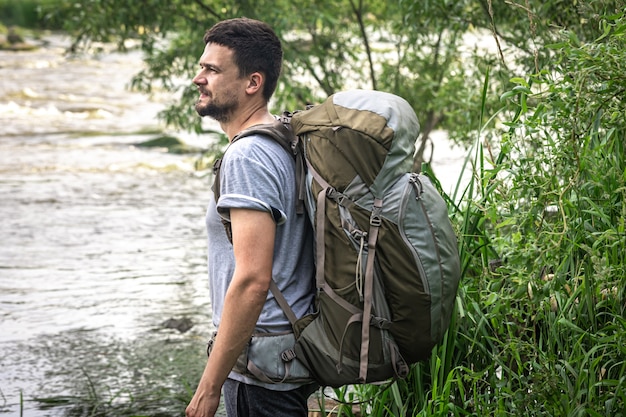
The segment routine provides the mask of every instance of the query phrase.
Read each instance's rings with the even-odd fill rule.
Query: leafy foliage
[[[296,108],[347,87],[375,88],[400,94],[413,105],[423,125],[422,151],[433,128],[446,128],[454,138],[472,146],[467,161],[474,174],[469,185],[448,198],[451,214],[458,226],[464,277],[458,299],[456,320],[429,362],[416,365],[409,378],[385,389],[371,385],[337,392],[346,400],[376,397],[361,407],[363,415],[457,416],[474,415],[623,416],[626,408],[626,281],[626,160],[626,77],[626,15],[623,1],[566,2],[562,0],[513,2],[471,1],[303,1],[187,1],[63,0],[52,16],[63,16],[79,47],[93,40],[115,40],[124,48],[128,39],[138,40],[146,55],[147,67],[136,76],[134,87],[147,92],[163,89],[176,93],[180,101],[164,113],[167,122],[202,130],[190,104],[196,93],[189,81],[203,46],[201,30],[224,18],[243,15],[269,21],[285,42],[286,66],[274,107]],[[499,41],[486,52],[477,40]],[[353,414],[347,406],[342,415]]]
[[[87,47],[91,41],[115,41],[124,49],[127,39],[138,39],[145,54],[147,67],[138,72],[133,84],[136,89],[148,92],[161,89],[174,93],[177,100],[160,115],[171,125],[201,131],[202,126],[191,105],[195,98],[195,89],[190,82],[203,47],[202,32],[221,19],[244,16],[261,19],[273,26],[283,41],[285,52],[284,77],[276,95],[275,109],[295,109],[316,102],[337,91],[348,88],[368,88],[384,90],[403,96],[413,105],[423,126],[415,166],[419,170],[427,145],[434,146],[429,136],[432,129],[446,129],[453,139],[466,143],[480,129],[476,122],[481,105],[491,114],[499,107],[496,94],[488,95],[484,104],[475,92],[480,89],[484,73],[489,69],[492,75],[491,90],[495,92],[508,88],[511,68],[521,71],[538,66],[550,58],[542,46],[556,37],[556,29],[566,27],[585,37],[595,33],[594,26],[601,12],[617,9],[616,2],[605,1],[564,8],[561,0],[545,2],[527,0],[523,5],[514,3],[470,0],[457,1],[441,0],[422,2],[399,0],[388,2],[377,0],[308,1],[300,0],[196,0],[192,1],[128,0],[59,0],[52,6],[43,8],[49,21],[61,24],[76,37],[74,48]],[[580,18],[592,12],[592,18]]]
[[[464,218],[478,218],[476,229],[469,235],[464,231],[463,248],[478,256],[463,288],[463,316],[456,334],[460,356],[453,381],[457,384],[454,405],[480,415],[622,415],[626,402],[624,383],[626,360],[624,349],[624,300],[626,237],[624,229],[626,186],[624,151],[626,144],[626,122],[622,116],[626,110],[624,80],[621,75],[626,43],[626,20],[623,14],[611,16],[601,22],[603,33],[594,42],[584,43],[571,31],[550,47],[554,54],[553,65],[526,79],[512,79],[516,86],[502,98],[515,116],[507,122],[498,157],[490,167],[476,170],[476,195],[468,201]],[[496,259],[485,257],[484,241],[500,256]]]
[[[359,398],[376,398],[362,407],[362,415],[452,416],[485,415],[623,416],[626,405],[626,294],[626,229],[626,159],[626,99],[622,63],[626,57],[626,14],[608,15],[598,23],[602,33],[591,42],[584,42],[574,33],[565,31],[550,47],[554,62],[526,78],[513,77],[513,88],[501,95],[505,119],[500,141],[492,142],[484,129],[494,118],[481,122],[483,129],[470,152],[474,175],[459,206],[450,200],[451,211],[458,221],[464,276],[458,299],[456,320],[429,362],[415,365],[408,380],[395,382],[393,390],[377,387],[365,387]],[[488,75],[482,90],[483,103],[490,92]],[[337,392],[346,400],[353,399],[344,391]]]

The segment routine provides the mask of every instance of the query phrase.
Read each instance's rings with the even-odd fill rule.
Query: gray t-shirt
[[[231,144],[222,161],[220,182],[221,188],[217,209],[212,197],[207,212],[206,220],[208,235],[208,266],[214,326],[218,327],[222,317],[223,301],[234,271],[234,259],[232,247],[226,236],[220,216],[228,219],[230,208],[245,208],[273,213],[277,223],[273,264],[273,279],[297,316],[301,317],[312,312],[314,295],[314,267],[312,231],[307,216],[295,214],[297,198],[294,160],[274,139],[256,135],[242,138]],[[291,330],[290,323],[270,291],[257,323],[256,332],[277,332]],[[232,372],[231,378],[266,386]],[[274,389],[287,389],[285,386],[270,386]]]

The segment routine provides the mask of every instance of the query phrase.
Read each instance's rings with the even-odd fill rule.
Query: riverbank
[[[31,51],[38,48],[39,45],[31,41],[25,41],[25,31],[21,28],[13,26],[8,28],[1,23],[0,24],[0,50],[17,51]]]

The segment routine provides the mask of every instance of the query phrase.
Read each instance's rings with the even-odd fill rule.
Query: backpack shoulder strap
[[[290,155],[295,155],[296,149],[296,143],[297,139],[290,128],[290,119],[283,115],[272,123],[256,125],[250,127],[240,132],[232,139],[231,144],[241,138],[253,135],[262,135],[270,137],[280,144]]]

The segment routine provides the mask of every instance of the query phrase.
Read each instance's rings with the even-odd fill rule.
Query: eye
[[[212,73],[217,72],[217,70],[214,66],[205,64],[200,64],[200,66],[201,70]]]

